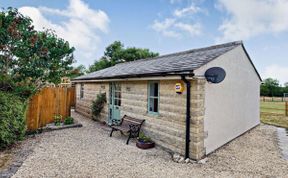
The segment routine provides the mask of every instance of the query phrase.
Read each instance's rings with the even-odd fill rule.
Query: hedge
[[[8,146],[14,143],[15,143],[15,141],[23,139],[23,138],[25,134],[25,108],[26,110],[25,104],[20,98],[12,94],[0,91],[0,149],[6,148]]]

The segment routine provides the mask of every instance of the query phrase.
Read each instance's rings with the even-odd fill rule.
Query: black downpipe
[[[189,81],[184,77],[186,76],[181,76],[182,81],[184,81],[186,85],[187,90],[186,99],[186,131],[185,148],[185,159],[189,158],[189,153],[190,137],[190,120],[191,116],[190,111],[190,107],[191,91],[191,85],[190,81]]]

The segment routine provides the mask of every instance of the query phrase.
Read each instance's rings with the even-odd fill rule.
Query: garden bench
[[[123,135],[123,132],[128,133],[129,133],[129,136],[127,140],[126,144],[130,144],[129,143],[130,138],[137,138],[139,135],[140,130],[142,125],[145,120],[141,119],[137,119],[126,115],[125,114],[121,120],[117,120],[113,119],[112,121],[112,125],[110,126],[112,129],[110,135],[111,138],[114,131],[120,131]]]

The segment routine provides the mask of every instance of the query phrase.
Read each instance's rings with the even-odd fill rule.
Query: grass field
[[[261,118],[261,122],[267,124],[288,128],[288,117],[286,116],[285,115],[285,102],[261,102],[260,104]]]
[[[285,102],[261,102],[260,104],[260,108],[261,112],[269,113],[282,114],[284,115],[285,113]]]

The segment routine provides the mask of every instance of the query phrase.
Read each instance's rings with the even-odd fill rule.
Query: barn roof
[[[180,74],[191,73],[196,69],[202,66],[216,58],[231,50],[240,45],[242,45],[242,41],[233,42],[202,48],[194,49],[186,51],[171,54],[163,55],[158,57],[138,60],[130,62],[122,63],[116,65],[99,71],[94,72],[75,78],[74,80],[110,79],[117,78],[137,77],[148,76],[160,76]]]

